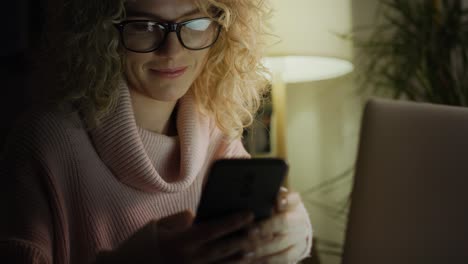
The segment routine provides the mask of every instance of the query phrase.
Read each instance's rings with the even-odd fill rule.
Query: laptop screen
[[[366,106],[361,128],[360,143],[343,256],[343,264],[365,264],[468,263],[468,109],[464,108],[378,99],[371,99]]]

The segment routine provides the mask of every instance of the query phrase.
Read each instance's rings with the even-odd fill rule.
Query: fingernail
[[[280,210],[285,210],[287,207],[288,202],[286,197],[281,197],[280,199],[279,206]]]

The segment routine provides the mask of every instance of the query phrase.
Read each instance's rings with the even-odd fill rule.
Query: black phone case
[[[195,222],[201,222],[230,215],[237,212],[249,210],[253,212],[257,221],[271,216],[272,210],[276,202],[277,196],[280,188],[288,169],[288,167],[284,160],[272,158],[257,158],[255,159],[224,159],[216,161],[212,167],[197,210],[197,214]]]

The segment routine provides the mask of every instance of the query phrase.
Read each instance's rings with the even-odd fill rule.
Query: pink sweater
[[[5,184],[0,185],[0,204],[7,214],[0,217],[0,261],[11,260],[15,263],[31,263],[84,264],[93,262],[98,252],[114,249],[137,230],[149,222],[187,209],[196,210],[207,171],[213,161],[220,158],[249,156],[239,140],[228,142],[212,120],[197,113],[193,100],[189,94],[180,100],[177,118],[178,137],[169,137],[141,129],[135,123],[128,87],[123,82],[120,88],[121,95],[116,111],[105,118],[101,126],[89,133],[84,129],[82,120],[78,114],[67,115],[54,111],[38,111],[23,119],[14,130],[5,150],[6,154],[1,161],[0,176]]]

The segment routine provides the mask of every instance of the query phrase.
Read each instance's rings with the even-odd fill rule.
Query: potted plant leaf
[[[355,42],[360,51],[357,57],[357,67],[361,70],[360,79],[366,87],[374,91],[387,91],[395,98],[404,98],[415,101],[419,101],[460,106],[468,106],[468,11],[463,5],[463,0],[380,0],[379,23],[374,26],[369,38],[363,39],[354,38]]]

